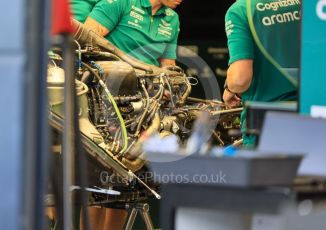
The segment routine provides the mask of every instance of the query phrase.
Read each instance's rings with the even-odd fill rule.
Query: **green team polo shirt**
[[[109,41],[128,54],[148,64],[159,65],[158,59],[163,58],[172,59],[176,59],[176,52],[177,40],[179,32],[179,19],[177,13],[168,7],[162,6],[153,17],[152,14],[152,8],[149,0],[103,0],[96,5],[89,16],[108,29],[110,32],[106,37]]]
[[[96,3],[100,1],[101,0],[70,0],[70,6],[75,19],[82,23],[84,23],[86,19],[92,10]]]
[[[296,100],[297,96],[296,89],[264,56],[257,47],[253,39],[248,23],[246,5],[246,0],[238,0],[228,9],[225,19],[225,28],[227,36],[229,53],[230,57],[229,61],[229,65],[236,61],[243,59],[253,59],[253,78],[250,86],[248,90],[242,94],[242,100],[244,104],[247,101],[260,101],[267,102]],[[300,10],[300,0],[252,0],[252,9],[254,25],[259,38],[267,52],[285,69],[299,68],[299,44]],[[244,120],[245,114],[245,110],[242,115],[242,127],[244,132],[245,124]],[[247,140],[244,140],[245,145]]]

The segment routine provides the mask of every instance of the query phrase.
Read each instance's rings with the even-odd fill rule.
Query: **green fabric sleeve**
[[[254,42],[251,35],[250,29],[247,22],[246,11],[245,7],[241,5],[237,5],[235,2],[230,8],[227,13],[225,17],[225,29],[227,37],[228,43],[229,54],[230,58],[229,61],[229,65],[236,61],[244,59],[254,59]]]
[[[179,22],[178,25],[176,29],[176,31],[173,38],[170,43],[168,43],[163,54],[161,58],[172,59],[176,59],[177,57],[176,52],[177,48],[178,36],[180,31],[179,26]]]
[[[89,14],[92,10],[95,5],[99,0],[70,0],[70,5],[72,12],[73,15],[75,19],[82,23],[84,23]]]
[[[106,1],[102,1],[96,5],[92,11],[89,16],[98,22],[109,30],[113,30],[114,28],[119,22],[123,15],[127,5],[128,0],[108,0]]]

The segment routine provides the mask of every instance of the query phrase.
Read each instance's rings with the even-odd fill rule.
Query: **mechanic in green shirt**
[[[175,65],[177,41],[179,30],[179,19],[177,13],[172,9],[180,4],[183,0],[104,0],[95,5],[85,22],[85,25],[106,38],[116,46],[128,54],[146,63],[158,66]]]
[[[230,56],[226,82],[223,98],[226,104],[230,107],[240,106],[240,102],[253,101],[269,102],[278,101],[292,101],[297,99],[297,89],[262,53],[255,42],[249,26],[247,13],[246,0],[237,0],[229,9],[226,14],[225,21],[225,29],[227,34],[229,54]],[[255,30],[264,48],[271,56],[285,70],[297,70],[299,63],[299,38],[300,8],[301,4],[300,0],[251,0],[252,17]],[[252,146],[255,142],[254,138],[244,135],[244,146]],[[242,127],[242,131],[245,132],[245,111],[241,114]]]

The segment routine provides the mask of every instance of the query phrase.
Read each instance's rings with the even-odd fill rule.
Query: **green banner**
[[[301,47],[301,68],[300,91],[300,112],[304,114],[310,114],[312,110],[319,108],[324,110],[326,105],[326,0],[304,0],[302,7],[302,24]]]

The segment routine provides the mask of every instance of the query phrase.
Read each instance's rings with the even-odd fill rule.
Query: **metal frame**
[[[149,213],[149,205],[146,203],[137,203],[135,204],[126,204],[126,208],[128,211],[128,215],[127,220],[123,229],[126,230],[132,230],[133,225],[135,221],[137,215],[139,212],[145,224],[147,230],[154,230],[154,227],[151,220]]]

